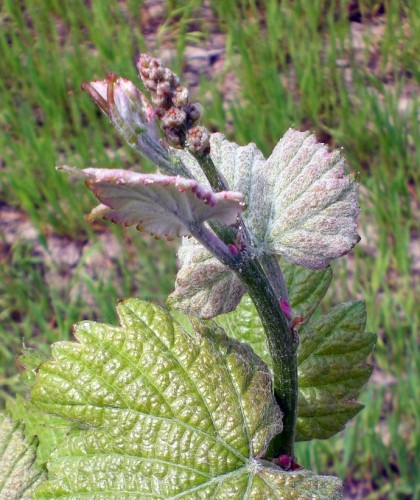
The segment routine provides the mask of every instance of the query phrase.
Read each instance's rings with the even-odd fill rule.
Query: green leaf
[[[70,167],[60,167],[60,169],[79,177],[85,178],[87,185],[102,203],[90,213],[89,219],[93,220],[101,217],[124,226],[136,225],[138,231],[145,231],[157,236],[169,239],[179,236],[191,236],[191,228],[201,224],[208,220],[215,220],[228,225],[235,224],[238,216],[246,207],[241,193],[229,191],[216,193],[199,185],[196,181],[175,176],[166,176],[158,174],[142,174],[130,171],[114,169],[97,169],[91,168],[80,170]]]
[[[321,270],[313,271],[301,266],[297,266],[282,259],[281,267],[287,289],[288,289],[290,305],[294,314],[302,316],[307,322],[325,294],[331,281],[332,272],[330,267]],[[250,297],[245,293],[237,309],[228,314],[222,314],[215,319],[216,323],[224,329],[230,337],[246,342],[251,345],[255,352],[271,367],[271,360],[268,348],[266,344],[264,330],[257,312]]]
[[[25,370],[20,374],[20,381],[28,387],[32,386],[35,380],[36,376],[36,372],[39,366],[42,362],[47,360],[50,356],[50,351],[46,352],[41,352],[41,351],[23,346],[21,353],[18,359],[19,363]]]
[[[271,368],[272,362],[267,345],[263,326],[253,303],[248,294],[245,294],[242,299],[238,307],[232,312],[227,314],[223,314],[217,317],[215,321],[218,325],[224,329],[227,335],[240,341],[248,343],[253,349],[256,354],[263,359],[266,364]]]
[[[329,438],[344,428],[345,423],[362,409],[362,405],[354,401],[363,385],[368,381],[372,369],[365,360],[375,346],[376,335],[364,331],[366,320],[365,306],[363,302],[356,301],[341,304],[335,307],[327,314],[304,326],[299,334],[300,342],[298,353],[299,401],[297,440],[324,439]]]
[[[23,431],[23,427],[21,423],[16,423],[4,413],[0,413],[0,498],[9,500],[20,499],[30,499],[38,485],[42,483],[46,478],[45,470],[35,464],[37,441],[35,438],[30,441],[26,441]]]
[[[62,440],[63,441],[70,428],[69,422],[59,417],[40,412],[33,404],[26,402],[22,397],[18,396],[14,399],[8,399],[7,404],[8,413],[12,416],[13,420],[23,422],[24,424],[24,433],[27,440],[31,441],[35,436],[38,441],[35,464],[40,466],[46,464],[52,452]]]
[[[181,268],[176,277],[175,290],[168,298],[168,305],[186,314],[191,314],[204,319],[208,319],[234,310],[240,302],[245,289],[241,281],[216,258],[201,245],[191,239],[183,243],[178,253],[178,257],[181,263]]]
[[[327,291],[332,278],[332,271],[330,267],[316,271],[308,269],[302,266],[298,266],[283,260],[281,262],[281,268],[289,295],[290,304],[295,315],[302,316],[306,322],[308,321]]]
[[[73,421],[76,425],[68,437],[52,455],[49,465],[49,480],[38,489],[36,498],[55,498],[61,496],[100,498],[278,498],[282,496],[309,498],[340,498],[341,484],[337,478],[317,476],[308,471],[285,472],[261,459],[272,437],[281,431],[281,414],[272,394],[271,376],[267,367],[248,346],[228,338],[220,328],[194,320],[194,335],[186,333],[165,310],[144,302],[131,299],[117,305],[122,327],[115,327],[84,321],[75,327],[76,343],[64,342],[53,345],[54,361],[45,363],[40,367],[32,395],[33,402],[42,409]]]
[[[362,387],[370,377],[371,367],[364,362],[374,347],[376,335],[364,331],[366,319],[365,305],[362,301],[343,303],[335,307],[326,315],[303,325],[299,331],[298,364],[298,380],[299,390],[297,432],[296,440],[326,439],[341,431],[348,420],[357,414],[364,406],[354,401]],[[257,354],[271,367],[271,359],[265,341],[264,331],[258,315],[250,298],[246,294],[237,309],[231,313],[219,316],[216,320],[217,324],[223,327],[229,336],[249,343]],[[309,297],[303,302],[311,311],[319,297],[319,291],[329,272],[325,271],[324,275],[318,273],[318,286],[314,286],[315,297],[311,301]],[[292,306],[294,310],[302,296],[291,288],[290,297]],[[316,280],[312,279],[312,285],[316,285]]]

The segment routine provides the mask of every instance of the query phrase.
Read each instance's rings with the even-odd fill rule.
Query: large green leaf
[[[297,432],[296,440],[326,439],[341,431],[348,420],[358,413],[364,406],[354,401],[360,390],[370,376],[371,367],[365,363],[367,357],[374,347],[376,335],[364,331],[366,319],[365,306],[363,302],[357,301],[338,305],[326,315],[303,325],[299,331],[298,364],[298,378],[299,390]],[[216,321],[231,337],[248,342],[259,356],[271,367],[271,359],[265,341],[264,331],[258,315],[250,298],[246,294],[237,309],[231,313],[219,316]],[[312,281],[315,293],[310,310],[318,299],[320,287],[325,280],[326,275],[318,275],[318,287],[315,280]],[[292,307],[296,307],[295,300],[300,301],[301,293],[294,294],[292,288],[291,299]],[[312,303],[308,296],[305,305]]]
[[[122,327],[115,327],[89,322],[80,323],[75,329],[76,342],[56,343],[53,348],[54,361],[41,364],[31,398],[42,409],[73,421],[76,425],[68,437],[52,455],[49,465],[49,481],[39,487],[37,498],[56,498],[64,495],[73,498],[268,498],[290,497],[303,498],[340,498],[341,487],[338,478],[317,476],[308,471],[285,472],[260,458],[274,435],[281,431],[281,413],[273,398],[270,371],[247,345],[228,338],[220,328],[203,323],[194,322],[195,334],[187,334],[165,310],[144,302],[131,299],[117,305]]]
[[[33,493],[37,486],[43,482],[46,478],[45,470],[35,464],[37,441],[34,437],[31,441],[26,441],[23,431],[23,427],[21,423],[16,423],[4,413],[0,413],[0,498],[6,500],[28,499],[32,498]]]

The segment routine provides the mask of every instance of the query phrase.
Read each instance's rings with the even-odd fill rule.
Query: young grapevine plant
[[[158,168],[155,174],[143,174],[128,170],[58,167],[70,175],[82,179],[100,202],[88,219],[101,218],[167,239],[183,237],[179,253],[180,269],[166,309],[133,298],[118,303],[119,327],[86,321],[75,325],[75,342],[58,342],[52,346],[52,360],[37,363],[28,353],[24,359],[31,384],[31,400],[27,406],[19,399],[9,404],[8,412],[15,421],[24,421],[27,445],[20,427],[15,429],[9,416],[0,419],[0,436],[18,434],[19,445],[32,458],[23,463],[25,472],[13,498],[20,498],[24,487],[28,498],[88,498],[213,499],[342,498],[342,484],[336,477],[317,475],[301,468],[294,457],[294,442],[328,438],[340,431],[362,407],[355,399],[372,371],[365,360],[375,345],[375,335],[365,332],[365,307],[361,301],[342,303],[324,315],[312,316],[333,278],[329,262],[348,253],[358,241],[356,219],[359,213],[356,180],[346,173],[346,163],[340,152],[331,152],[310,133],[289,129],[267,160],[254,144],[239,146],[199,125],[201,106],[190,100],[188,91],[160,61],[142,54],[136,64],[152,104],[131,82],[110,73],[105,79],[84,83],[83,88],[103,110],[125,140]],[[0,448],[0,496],[9,491],[17,470],[1,464],[19,463],[7,441]]]

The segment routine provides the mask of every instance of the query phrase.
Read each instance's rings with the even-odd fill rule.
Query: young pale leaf
[[[318,143],[314,135],[290,129],[280,141],[267,161],[253,143],[243,147],[228,141],[219,133],[211,135],[211,157],[218,170],[225,179],[230,189],[243,192],[249,209],[242,216],[254,239],[253,250],[257,255],[264,252],[281,256],[293,263],[313,269],[327,268],[330,261],[347,253],[359,240],[355,220],[359,212],[357,197],[357,184],[352,177],[345,174],[346,163],[339,152],[329,152],[325,145]],[[207,181],[193,156],[184,151],[175,153],[202,184],[207,186]],[[188,273],[195,285],[195,292],[189,292],[184,284],[183,289],[191,298],[201,293],[196,276],[202,272],[202,263],[198,260],[189,266]],[[230,271],[226,269],[222,280],[229,280]],[[227,303],[234,303],[236,299],[231,301],[227,291],[225,297]],[[221,313],[215,307],[213,316]],[[184,302],[182,310],[189,310]],[[206,283],[202,281],[202,288],[206,289]]]
[[[315,269],[327,267],[330,261],[349,252],[359,239],[355,220],[358,216],[357,185],[353,178],[345,174],[346,162],[338,151],[330,152],[324,144],[319,143],[313,134],[290,129],[278,143],[270,157],[265,161],[261,153],[254,144],[241,147],[226,140],[222,134],[213,134],[211,138],[211,156],[220,173],[224,176],[230,189],[244,193],[249,208],[243,217],[255,239],[254,244],[257,251],[264,251],[282,256],[293,263]],[[193,159],[183,152],[182,159],[195,174],[198,170]]]
[[[308,132],[303,133],[290,129],[280,141],[267,161],[266,170],[269,183],[274,185],[270,199],[271,206],[266,235],[266,243],[271,250],[296,264],[315,269],[326,267],[332,260],[348,253],[360,238],[357,233],[356,219],[359,214],[357,184],[353,178],[345,174],[346,162],[338,151],[330,152],[326,146],[317,142],[316,137]]]
[[[31,499],[35,489],[46,479],[46,474],[44,469],[34,464],[36,453],[37,442],[35,438],[30,441],[26,441],[23,431],[23,426],[15,422],[4,413],[0,413],[0,498],[9,500],[20,499]]]
[[[299,331],[298,364],[298,380],[299,390],[297,432],[296,440],[326,439],[341,431],[346,423],[362,409],[362,405],[354,401],[361,388],[370,377],[371,367],[365,363],[367,357],[374,347],[376,335],[364,331],[366,316],[364,302],[350,302],[336,306],[326,315],[303,325]],[[219,316],[216,321],[231,337],[248,342],[259,356],[271,367],[271,359],[265,341],[263,328],[252,301],[246,294],[237,309],[231,313]],[[291,306],[295,309],[301,297],[300,293],[294,294],[292,287],[290,291]],[[316,295],[325,279],[321,272],[318,276],[318,286],[312,281],[313,289]]]
[[[53,498],[61,496],[101,498],[225,498],[276,498],[289,495],[305,498],[340,498],[340,481],[336,478],[317,476],[308,471],[285,472],[260,459],[273,436],[281,431],[281,413],[273,398],[270,371],[248,346],[226,337],[222,329],[201,323],[194,323],[195,334],[187,334],[165,310],[144,302],[131,299],[117,305],[122,327],[115,327],[89,322],[80,323],[75,329],[76,342],[57,343],[53,348],[54,361],[41,365],[31,399],[42,409],[73,421],[79,424],[53,454],[49,463],[49,480],[38,489],[37,498]]]
[[[194,315],[204,319],[208,319],[234,310],[239,303],[245,290],[241,281],[216,258],[201,245],[194,240],[190,239],[183,242],[178,254],[181,264],[181,268],[176,277],[175,290],[168,298],[168,305],[184,313]]]
[[[191,228],[211,219],[230,225],[235,224],[238,216],[246,207],[241,193],[231,191],[216,193],[203,187],[193,180],[156,174],[141,174],[129,171],[114,169],[95,169],[91,168],[80,170],[63,167],[61,168],[75,175],[85,177],[87,185],[102,203],[91,212],[90,219],[102,217],[113,222],[126,226],[135,225],[139,231],[145,231],[157,236],[169,239],[179,236],[191,236]]]

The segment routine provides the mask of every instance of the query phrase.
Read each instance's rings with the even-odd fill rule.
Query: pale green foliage
[[[326,439],[342,430],[347,421],[362,409],[362,405],[354,401],[362,387],[370,377],[371,367],[366,364],[366,358],[374,347],[376,335],[364,331],[366,319],[365,306],[363,302],[358,301],[341,304],[333,309],[326,315],[311,321],[310,316],[325,293],[331,278],[330,268],[315,272],[289,264],[284,266],[286,282],[289,288],[291,307],[305,316],[306,323],[299,329],[298,370],[299,399],[298,403],[297,440]],[[224,328],[229,336],[249,343],[255,351],[269,366],[272,361],[265,341],[265,335],[260,319],[250,298],[246,294],[235,311],[217,318],[217,323]]]
[[[44,469],[34,464],[36,456],[36,450],[37,440],[34,438],[29,441],[26,440],[23,431],[23,427],[20,423],[16,423],[4,413],[0,413],[0,498],[9,500],[28,499],[32,498],[33,493],[37,486],[45,480],[46,476]]]
[[[281,414],[272,394],[269,369],[247,345],[228,338],[220,328],[194,320],[194,335],[186,333],[165,310],[145,302],[130,299],[117,305],[122,327],[115,327],[84,321],[75,327],[76,343],[64,342],[53,345],[54,361],[42,364],[31,397],[38,407],[75,422],[73,430],[52,455],[49,464],[49,480],[38,489],[37,498],[55,498],[61,495],[96,498],[210,498],[276,498],[287,495],[296,498],[341,498],[341,482],[336,478],[317,476],[308,471],[286,472],[260,459],[273,436],[281,431]]]
[[[222,314],[234,310],[242,298],[245,288],[243,284],[234,273],[229,271],[220,261],[201,245],[194,240],[185,238],[178,253],[178,257],[181,263],[181,267],[176,278],[175,290],[168,298],[168,305],[188,314],[194,315],[204,319],[213,318],[215,313]],[[199,272],[196,271],[199,266]]]
[[[253,248],[247,249],[258,256],[263,252],[280,256],[294,263],[314,269],[326,268],[330,261],[349,252],[359,239],[355,221],[359,211],[357,200],[357,186],[355,181],[345,174],[346,163],[338,151],[330,153],[326,146],[317,142],[316,137],[308,132],[303,133],[290,129],[279,142],[267,161],[253,143],[243,147],[227,141],[221,133],[211,135],[211,156],[220,173],[224,176],[230,189],[242,192],[249,206],[242,216],[253,237]],[[236,277],[228,278],[229,270],[218,270],[218,281],[208,283],[199,278],[209,266],[212,257],[197,246],[187,245],[183,242],[184,249],[180,251],[183,266],[179,272],[174,293],[171,297],[171,304],[186,313],[192,313],[204,318],[214,317],[234,310],[239,301],[238,291],[240,280]],[[206,181],[195,160],[189,153],[182,151],[176,153],[200,182],[206,185]],[[204,295],[208,298],[205,308],[199,306]],[[198,305],[186,302],[185,296],[192,297]],[[221,283],[232,285],[223,287],[222,300],[220,295]]]

